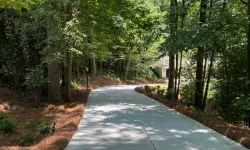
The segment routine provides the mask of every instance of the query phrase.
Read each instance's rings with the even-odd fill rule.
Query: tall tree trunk
[[[177,87],[178,77],[178,73],[179,75],[178,71],[179,65],[178,67],[179,63],[178,65],[179,61],[179,56],[177,51],[176,55],[176,59],[175,70],[175,83],[174,87],[175,95],[177,94]]]
[[[205,60],[203,70],[203,74],[202,87],[206,86],[205,85],[206,76],[207,66],[207,62],[208,56],[209,55],[205,54]]]
[[[100,75],[102,75],[103,65],[103,61],[100,61]]]
[[[71,88],[72,76],[72,61],[73,63],[72,58],[72,51],[68,50],[67,53],[67,73],[66,88],[66,95],[65,100],[66,102],[70,102],[72,98]]]
[[[183,51],[181,51],[180,58],[180,64],[178,74],[178,81],[177,90],[176,94],[175,99],[178,99],[178,97],[180,89],[180,80],[182,68],[183,53]],[[185,28],[184,27],[184,23],[186,15],[185,0],[182,0],[182,6],[181,21],[181,29]]]
[[[212,72],[213,64],[215,53],[214,49],[213,51],[212,49],[211,59],[209,60],[211,61],[209,67],[207,78],[207,81],[204,95],[202,107],[202,110],[204,110],[206,105],[207,98],[209,86]]]
[[[120,66],[120,60],[118,58],[117,62],[117,66],[116,71],[118,73]]]
[[[108,72],[112,71],[111,70],[111,59],[109,59],[109,60]]]
[[[66,84],[65,74],[66,74],[65,68],[64,64],[62,64],[61,75],[61,81],[62,79],[61,87],[63,87],[64,88]]]
[[[199,45],[197,54],[196,71],[196,76],[195,95],[195,99],[194,104],[195,108],[200,109],[201,109],[202,105],[203,86],[202,84],[203,76],[203,66],[204,50],[204,46],[200,46]],[[206,22],[206,14],[207,4],[207,0],[201,0],[200,9],[200,19],[201,25]]]
[[[179,99],[178,98],[180,87],[180,80],[182,68],[182,61],[183,57],[183,53],[181,50],[180,63],[179,69],[178,73],[179,71],[178,78],[178,83],[177,90],[176,94],[175,99]]]
[[[172,41],[175,41],[175,33],[177,29],[177,19],[178,21],[177,12],[177,0],[171,0],[170,7],[170,12],[169,16],[170,20],[170,34]],[[174,52],[170,51],[169,54],[169,75],[168,90],[174,90],[174,86],[175,72],[175,57]]]
[[[92,58],[92,69],[93,71],[92,73],[95,77],[97,75],[97,71],[96,60],[95,58]]]
[[[61,102],[61,98],[60,85],[60,65],[58,64],[48,64],[48,101],[51,103],[55,103],[53,104],[60,102]]]
[[[56,103],[61,102],[61,98],[60,83],[60,66],[59,64],[55,62],[52,62],[48,64],[48,101],[52,103]],[[51,35],[51,31],[53,28],[53,21],[51,16],[48,16],[47,21],[47,33],[48,39],[49,39]],[[54,43],[48,43],[48,46],[49,44],[51,48],[50,50],[52,54],[55,50],[56,49]]]

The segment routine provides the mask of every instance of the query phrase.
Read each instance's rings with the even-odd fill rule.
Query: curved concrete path
[[[66,148],[66,150],[245,150],[246,148],[209,128],[171,109],[160,103],[134,91],[135,86],[110,86],[97,89],[91,92],[84,117],[81,121],[79,127]]]

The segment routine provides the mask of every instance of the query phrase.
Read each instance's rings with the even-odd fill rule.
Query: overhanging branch
[[[249,4],[245,1],[243,0],[240,0],[243,4],[247,5]]]

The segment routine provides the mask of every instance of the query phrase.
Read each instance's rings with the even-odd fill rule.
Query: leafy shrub
[[[191,82],[183,86],[182,91],[182,93],[183,101],[185,105],[190,106],[194,104],[195,88],[195,82]]]
[[[43,121],[35,119],[33,120],[33,119],[29,121],[31,122],[28,123],[26,127],[28,128],[32,128],[37,127],[41,124],[42,124]]]
[[[164,89],[158,89],[157,92],[158,95],[163,96],[164,94]]]
[[[151,87],[150,88],[151,93],[152,92],[156,91],[157,87],[153,86]]]
[[[29,134],[26,134],[22,136],[18,139],[18,144],[22,146],[28,146],[32,145],[35,141],[36,139],[34,134],[33,134],[27,133]]]
[[[78,82],[76,81],[78,80],[72,80],[71,85],[74,89],[75,88],[79,86]]]
[[[46,134],[50,133],[50,127],[49,123],[45,122],[41,123],[38,127],[39,132],[42,134]]]
[[[6,119],[1,119],[0,122],[0,132],[5,133],[9,133],[13,131],[16,127],[17,125],[16,126],[16,121],[9,119],[4,118]]]
[[[157,90],[159,90],[161,86],[159,85],[156,86]]]
[[[4,119],[8,119],[7,113],[4,112],[0,112],[0,120]]]
[[[146,85],[144,86],[146,87],[144,87],[147,92],[151,92],[150,86]]]
[[[169,100],[173,100],[175,95],[175,93],[173,89],[171,89],[167,91],[166,94],[166,98]]]
[[[42,66],[37,66],[36,68],[28,69],[28,74],[27,72],[24,84],[27,85],[28,88],[30,89],[34,89],[39,88],[45,85],[46,83],[46,81],[44,77],[44,71]]]

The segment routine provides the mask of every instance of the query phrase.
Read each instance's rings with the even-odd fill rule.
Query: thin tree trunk
[[[178,99],[179,92],[180,88],[180,80],[182,68],[182,62],[183,56],[183,52],[181,52],[180,60],[180,64],[178,78],[178,82],[177,93],[175,99]]]
[[[96,76],[97,74],[96,60],[95,58],[92,58],[92,62],[93,70],[92,68],[93,72],[93,75]]]
[[[169,59],[169,79],[168,86],[168,90],[172,90],[171,89],[173,90],[174,86],[174,77],[175,73],[174,68],[175,64],[175,60],[174,56],[175,58],[174,54],[170,54]]]
[[[72,61],[73,63],[72,58],[72,51],[69,51],[68,49],[67,54],[67,73],[66,88],[66,95],[65,100],[66,102],[70,102],[72,98],[71,88],[72,76]]]
[[[206,89],[205,90],[203,102],[202,106],[202,110],[204,110],[206,105],[207,98],[209,86],[212,72],[213,64],[215,53],[214,49],[212,52],[210,62],[211,60],[209,67],[207,78]]]
[[[174,41],[175,41],[175,34],[177,27],[177,22],[176,18],[179,19],[175,16],[177,16],[177,1],[175,0],[171,0],[170,7],[170,12],[169,17],[170,32],[171,40]],[[168,86],[168,90],[174,90],[174,86],[175,72],[175,56],[173,52],[171,50],[169,53],[169,77]]]
[[[118,58],[117,62],[117,66],[116,71],[118,73],[120,65],[120,60]]]
[[[179,56],[177,51],[176,55],[176,59],[175,70],[175,86],[174,84],[175,96],[177,93],[177,89],[178,77],[178,73],[179,75],[178,71],[179,65],[178,67],[179,63],[178,65],[179,61]]]
[[[127,80],[127,77],[129,70],[131,59],[131,52],[130,50],[128,57],[126,68],[125,76],[125,80]]]
[[[62,64],[61,75],[61,81],[62,79],[61,87],[65,87],[66,83],[65,75],[66,73],[64,64]]]
[[[206,76],[207,66],[207,61],[208,57],[206,53],[205,55],[205,59],[203,71],[203,74],[202,87],[206,86],[205,85]]]
[[[203,66],[204,50],[204,46],[200,46],[199,45],[197,54],[196,71],[196,76],[195,95],[195,99],[194,104],[195,108],[200,109],[201,109],[202,105],[203,85],[202,86],[203,74]],[[200,19],[201,25],[206,22],[206,14],[207,4],[207,0],[201,0],[200,9]]]
[[[112,71],[111,70],[111,59],[109,59],[109,63],[108,72]]]
[[[100,76],[102,74],[103,66],[103,61],[100,61]]]
[[[180,58],[180,64],[178,74],[178,81],[177,90],[176,94],[175,99],[178,99],[180,88],[180,80],[182,68],[183,53],[183,51],[181,51]],[[182,6],[181,21],[181,29],[185,28],[184,27],[184,23],[186,15],[185,0],[182,0]]]

